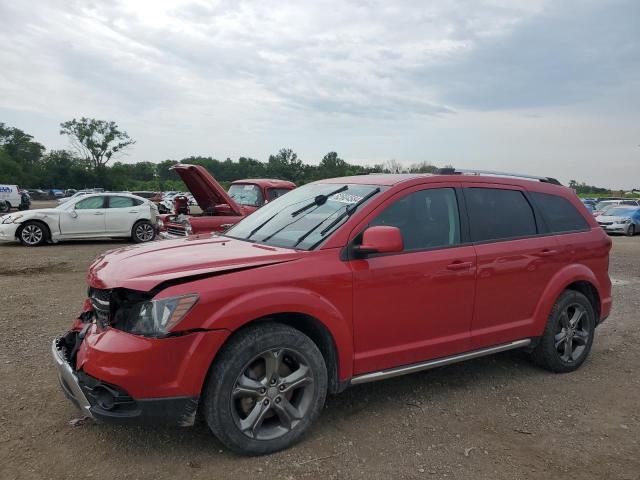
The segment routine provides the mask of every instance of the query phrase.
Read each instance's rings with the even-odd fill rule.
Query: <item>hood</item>
[[[601,215],[596,218],[596,221],[601,222],[612,222],[617,223],[624,220],[628,219],[632,216],[631,215],[627,216],[617,216]]]
[[[203,167],[199,165],[182,164],[178,164],[170,168],[178,174],[189,190],[193,195],[198,204],[203,211],[212,210],[216,205],[227,204],[235,215],[243,215],[242,209],[227,193],[209,172]]]
[[[20,217],[17,223],[21,223],[24,221],[35,218],[44,218],[50,215],[59,215],[62,210],[54,208],[48,208],[44,209],[38,209],[28,210],[13,212],[4,215],[0,215],[0,218],[3,219],[10,216],[15,218],[16,216],[20,216]]]
[[[109,251],[99,256],[90,267],[88,274],[88,281],[91,286],[102,289],[125,288],[143,291],[149,291],[162,283],[188,277],[206,275],[233,270],[260,267],[295,260],[302,257],[303,252],[287,249],[273,247],[207,234],[190,236],[186,239],[170,240],[132,246]]]

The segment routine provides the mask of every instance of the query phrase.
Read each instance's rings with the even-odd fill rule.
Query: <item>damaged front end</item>
[[[175,380],[180,370],[180,365],[191,348],[201,340],[194,336],[185,339],[185,335],[174,336],[181,341],[172,343],[170,330],[189,310],[197,301],[197,296],[191,295],[153,300],[153,292],[142,292],[125,289],[98,289],[90,287],[83,311],[66,334],[52,342],[52,353],[63,393],[86,415],[111,423],[162,424],[189,426],[194,424],[199,395],[171,395],[170,385],[180,383]],[[168,392],[159,391],[157,399],[153,391],[154,384],[164,387]],[[148,377],[150,385],[141,385]],[[146,394],[153,398],[140,398]],[[164,357],[166,362],[158,361]]]

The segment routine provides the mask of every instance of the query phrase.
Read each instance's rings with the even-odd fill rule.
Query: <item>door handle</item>
[[[139,211],[133,210],[128,212],[129,213],[137,213],[135,214],[139,213]]]
[[[555,255],[559,252],[557,250],[549,249],[544,249],[536,254],[536,256],[543,257],[550,257]]]
[[[445,267],[449,270],[455,271],[464,270],[470,269],[473,265],[472,262],[466,262],[458,261],[450,264]]]
[[[94,215],[104,215],[104,213],[102,212],[95,212]]]

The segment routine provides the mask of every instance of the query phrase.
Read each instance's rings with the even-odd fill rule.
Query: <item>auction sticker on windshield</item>
[[[337,194],[330,196],[329,198],[330,200],[342,203],[351,204],[356,203],[362,199],[362,196],[355,195],[347,193],[342,192]]]

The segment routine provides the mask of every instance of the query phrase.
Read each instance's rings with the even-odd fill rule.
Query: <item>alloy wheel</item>
[[[585,352],[588,344],[591,333],[589,327],[587,310],[581,305],[574,303],[567,306],[561,314],[557,332],[554,339],[556,351],[563,362],[570,363],[577,362]]]
[[[147,223],[143,223],[138,225],[136,229],[136,236],[140,242],[147,242],[153,239],[154,235],[154,231],[153,226]]]
[[[26,244],[31,245],[35,245],[39,244],[42,240],[44,235],[42,228],[34,224],[30,224],[25,226],[22,230],[20,234],[21,238]]]
[[[312,372],[302,354],[291,349],[273,349],[264,352],[253,358],[245,367],[236,380],[231,395],[232,415],[236,425],[243,434],[250,438],[260,440],[270,440],[281,437],[291,431],[305,417],[313,403],[314,385]]]

